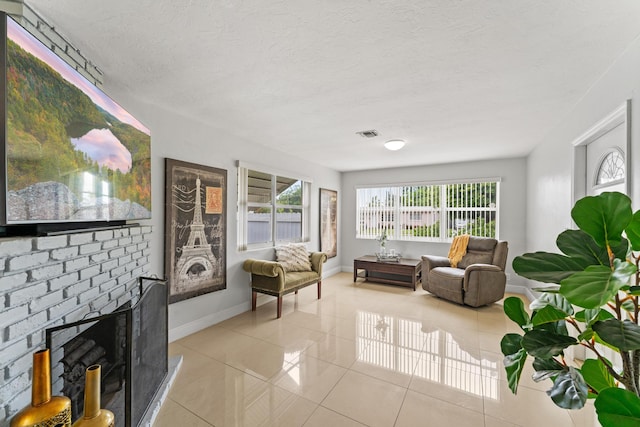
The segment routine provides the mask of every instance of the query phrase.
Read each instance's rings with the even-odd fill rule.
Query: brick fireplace
[[[45,347],[45,329],[111,312],[131,299],[138,291],[138,276],[148,276],[151,233],[151,226],[135,226],[42,237],[12,238],[0,238],[0,427],[8,427],[11,416],[30,403],[31,395],[31,384],[30,371],[33,353]],[[53,394],[60,393],[55,379],[59,373],[51,372],[54,379]]]

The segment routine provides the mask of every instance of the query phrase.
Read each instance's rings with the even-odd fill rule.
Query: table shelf
[[[421,260],[402,258],[395,262],[390,262],[380,261],[374,256],[365,256],[354,259],[354,283],[358,278],[362,278],[368,281],[386,284],[395,285],[412,288],[415,292],[417,284],[421,283],[421,274],[422,264]]]

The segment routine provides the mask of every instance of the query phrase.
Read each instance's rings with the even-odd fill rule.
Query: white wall
[[[640,140],[640,54],[640,39],[637,39],[625,52],[593,86],[575,107],[563,117],[559,117],[557,126],[546,135],[527,160],[527,251],[541,250],[558,252],[554,242],[558,234],[568,228],[573,228],[570,212],[572,205],[572,142],[582,134],[622,104],[628,99],[632,99],[631,116],[631,169],[628,173],[628,177],[631,181],[631,195],[636,210],[640,207],[640,186],[637,179],[639,166],[638,151]]]
[[[539,146],[526,158],[355,172],[343,174],[288,155],[270,150],[171,112],[143,104],[124,91],[118,92],[105,83],[105,90],[152,129],[153,218],[153,234],[151,272],[163,276],[164,182],[164,157],[228,169],[227,289],[170,305],[170,329],[172,338],[181,336],[245,310],[249,308],[250,292],[247,275],[241,269],[242,261],[249,257],[267,258],[272,256],[272,250],[242,253],[236,252],[236,159],[289,171],[313,178],[311,237],[310,249],[318,249],[318,191],[320,187],[339,190],[339,228],[340,244],[337,257],[328,261],[325,271],[351,270],[354,257],[375,251],[375,242],[355,239],[355,187],[359,184],[405,182],[501,176],[501,239],[509,241],[509,265],[515,255],[534,250],[555,250],[555,239],[558,233],[570,226],[572,141],[628,98],[632,99],[632,169],[630,173],[635,209],[639,206],[640,185],[634,179],[638,161],[640,106],[636,94],[640,93],[640,42],[636,41],[594,86],[567,116],[558,118],[558,126],[544,137]],[[418,257],[424,253],[445,254],[449,245],[441,243],[390,243],[404,255]],[[509,284],[516,285],[524,283],[509,268]]]
[[[343,173],[342,184],[342,250],[339,254],[344,271],[352,271],[354,258],[367,254],[373,254],[377,248],[376,240],[355,239],[356,221],[356,186],[364,184],[386,184],[420,182],[455,179],[500,177],[500,239],[509,242],[509,252],[507,273],[509,274],[508,284],[514,286],[522,285],[523,281],[512,272],[511,263],[514,256],[523,253],[525,246],[525,179],[526,160],[522,158],[412,167]],[[405,242],[391,241],[386,245],[390,248],[394,248],[404,256],[418,259],[423,254],[447,255],[450,243]]]
[[[152,130],[152,221],[153,229],[151,263],[151,273],[164,277],[164,158],[170,158],[200,164],[227,170],[227,289],[171,304],[169,308],[169,339],[174,340],[250,309],[250,293],[249,275],[242,270],[242,262],[248,258],[273,259],[274,249],[244,252],[237,252],[237,172],[236,161],[240,160],[307,177],[312,178],[310,237],[309,250],[319,250],[319,188],[340,189],[341,178],[338,172],[283,153],[268,149],[180,115],[138,102],[126,93],[111,92],[106,81],[107,92]],[[339,268],[338,257],[328,260],[324,267],[325,275]],[[277,146],[277,141],[272,141],[273,147]]]

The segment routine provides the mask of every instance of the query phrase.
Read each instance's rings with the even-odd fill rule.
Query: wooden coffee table
[[[422,261],[415,259],[401,258],[397,261],[378,261],[377,256],[363,256],[358,258],[354,259],[354,283],[360,277],[368,281],[402,286],[412,288],[416,291],[416,284],[421,283],[421,279]],[[364,270],[363,275],[358,275],[358,270]]]

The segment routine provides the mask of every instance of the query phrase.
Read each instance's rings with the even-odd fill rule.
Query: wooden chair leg
[[[318,299],[321,299],[321,281],[318,281],[317,284],[317,289]]]
[[[281,318],[282,310],[282,295],[281,295],[277,297],[277,318]]]
[[[256,291],[252,291],[252,311],[256,311],[257,297],[257,293]]]

